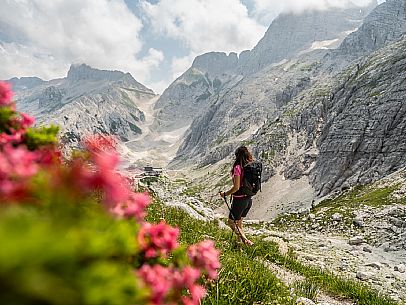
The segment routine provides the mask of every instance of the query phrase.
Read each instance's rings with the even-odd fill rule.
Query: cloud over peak
[[[21,0],[19,1],[5,1],[0,12],[0,21],[21,37],[20,42],[2,42],[0,49],[0,56],[2,63],[0,78],[5,78],[17,75],[35,75],[45,78],[61,77],[62,70],[65,74],[70,63],[83,62],[98,68],[109,69],[117,69],[130,72],[145,82],[152,67],[156,67],[163,58],[163,53],[150,48],[146,56],[142,58],[137,57],[143,46],[140,36],[140,32],[143,26],[141,22],[128,8],[123,0],[55,0],[51,1],[39,0]]]
[[[285,0],[281,1],[277,0],[252,0],[254,4],[253,16],[262,23],[268,24],[278,15],[283,12],[300,13],[307,10],[325,10],[331,8],[343,8],[348,7],[352,5],[356,5],[361,7],[366,6],[377,1],[375,0]]]

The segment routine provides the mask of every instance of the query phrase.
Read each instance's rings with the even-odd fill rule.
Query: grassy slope
[[[378,209],[393,205],[406,205],[406,197],[398,198],[392,195],[399,189],[400,185],[395,183],[396,184],[378,187],[375,184],[356,187],[334,198],[324,200],[309,212],[317,216],[321,217],[320,223],[323,223],[324,225],[332,223],[331,218],[333,214],[338,213],[343,215],[343,225],[346,227],[351,227],[355,218],[354,212],[358,211],[364,207],[368,207]],[[273,222],[278,228],[282,230],[294,228],[303,228],[303,226],[311,224],[311,220],[307,217],[304,218],[300,215],[294,214],[283,215],[274,220]]]
[[[329,294],[354,300],[361,305],[395,305],[396,303],[370,289],[365,285],[357,281],[338,277],[330,273],[302,264],[295,259],[295,255],[291,252],[286,257],[280,254],[276,244],[264,241],[260,238],[254,239],[255,247],[239,249],[231,240],[231,231],[220,229],[216,222],[204,222],[193,219],[183,212],[176,209],[164,207],[161,203],[157,202],[150,207],[148,219],[153,222],[157,222],[162,219],[169,223],[181,227],[181,242],[185,244],[195,243],[208,238],[215,240],[217,246],[221,251],[222,268],[218,280],[212,283],[208,283],[208,295],[202,304],[282,304],[287,305],[296,303],[290,295],[290,288],[283,283],[256,258],[268,260],[302,275],[309,281],[313,283]]]

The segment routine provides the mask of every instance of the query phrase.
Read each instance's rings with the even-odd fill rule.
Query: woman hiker
[[[242,222],[243,218],[246,217],[252,205],[252,200],[251,196],[246,195],[241,192],[240,188],[242,184],[244,172],[243,171],[244,166],[253,161],[252,155],[249,151],[246,146],[240,146],[235,152],[235,161],[233,165],[231,173],[232,175],[233,187],[229,191],[225,192],[220,192],[220,196],[224,198],[232,194],[232,201],[231,210],[229,215],[228,224],[232,230],[236,233],[238,241],[250,246],[254,243],[248,239],[243,231]]]

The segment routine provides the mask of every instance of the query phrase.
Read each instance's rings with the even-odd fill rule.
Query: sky
[[[210,51],[237,52],[253,48],[262,37],[274,18],[282,11],[299,13],[304,10],[315,9],[323,10],[330,6],[343,7],[351,0],[149,0],[0,0],[0,79],[8,79],[12,77],[36,76],[46,80],[65,77],[71,64],[85,63],[95,68],[130,72],[136,80],[151,88],[157,93],[161,93],[174,80],[189,68],[196,56]],[[352,0],[359,5],[368,4],[371,0]]]

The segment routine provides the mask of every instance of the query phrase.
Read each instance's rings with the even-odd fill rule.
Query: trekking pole
[[[244,241],[243,235],[239,228],[236,220],[232,212],[231,207],[230,207],[226,198],[226,196],[223,197],[223,198],[226,204],[231,216],[233,221],[234,221],[235,227],[237,232],[236,233],[240,238],[243,243]],[[231,239],[234,232],[234,230],[232,230],[232,232]],[[230,201],[231,203],[231,199],[230,197]]]

